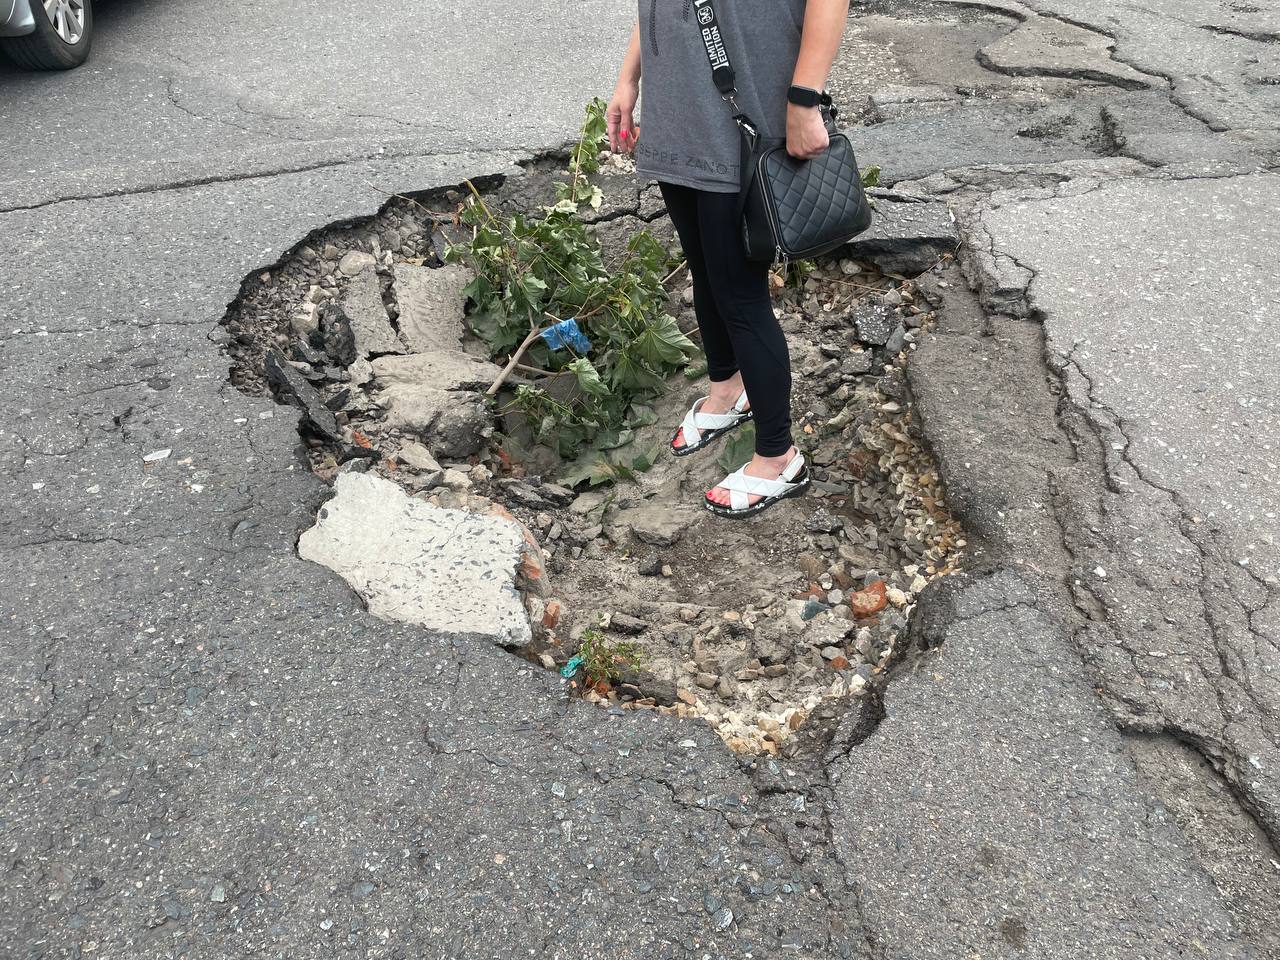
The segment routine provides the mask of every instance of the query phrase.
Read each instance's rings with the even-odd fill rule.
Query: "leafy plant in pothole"
[[[678,262],[646,228],[633,229],[619,261],[607,265],[601,244],[578,213],[583,203],[598,209],[605,194],[587,178],[598,171],[605,138],[604,103],[596,99],[588,106],[586,123],[570,157],[567,179],[556,184],[557,202],[535,211],[495,212],[477,190],[465,200],[460,219],[473,229],[470,239],[449,248],[449,260],[466,262],[476,274],[465,290],[471,304],[467,323],[495,358],[523,375],[508,408],[522,413],[532,441],[553,448],[565,461],[582,460],[565,472],[570,484],[627,478],[653,464],[652,450],[603,456],[630,444],[636,430],[655,422],[649,402],[664,392],[668,375],[684,367],[697,349],[667,310],[668,296],[665,286]]]
[[[606,695],[612,687],[620,682],[625,672],[634,672],[643,664],[644,651],[636,642],[610,637],[597,628],[587,628],[582,631],[579,651],[566,667],[572,676],[575,663],[581,668],[581,674],[585,687]]]

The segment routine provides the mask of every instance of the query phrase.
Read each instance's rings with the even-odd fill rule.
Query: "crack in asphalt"
[[[482,158],[488,156],[510,155],[510,150],[478,150],[463,153],[453,152],[413,151],[395,154],[383,152],[362,156],[245,173],[191,178],[152,186],[124,188],[96,193],[74,194],[54,198],[36,203],[0,208],[0,215],[44,209],[58,204],[180,191],[209,185],[266,179],[371,162],[383,163],[389,161],[419,158],[429,158],[447,161],[452,158]]]
[[[1141,67],[1120,57],[1117,52],[1119,38],[1113,33],[1092,24],[1035,6],[1033,0],[1018,0],[1025,6],[1027,13],[1006,5],[988,3],[981,0],[953,0],[953,6],[975,8],[1009,17],[1024,25],[1036,18],[1058,22],[1106,38],[1112,42],[1107,52],[1110,59],[1141,74],[1170,83],[1170,78],[1158,72]],[[1012,69],[991,63],[981,50],[977,54],[979,63],[989,70],[1007,75],[1037,75],[1101,83],[1129,90],[1147,89],[1146,85],[1085,67],[1056,70],[1043,65],[1025,70]]]
[[[1223,25],[1207,24],[1201,24],[1200,28],[1216,35],[1227,36],[1244,39],[1264,44],[1280,44],[1280,33],[1261,31],[1250,31]]]
[[[1138,72],[1162,79],[1166,85],[1164,89],[1169,102],[1188,117],[1202,124],[1214,133],[1227,132],[1230,128],[1219,129],[1215,124],[1180,99],[1178,91],[1179,78],[1153,67],[1139,66],[1137,62],[1120,55],[1120,38],[1114,33],[1098,26],[1056,11],[1046,10],[1043,6],[1044,0],[1019,0],[1038,15],[1105,36],[1115,43],[1109,52],[1112,59]],[[1190,22],[1174,16],[1182,24],[1212,32],[1216,32],[1212,26]],[[1160,17],[1173,16],[1169,12],[1161,10]],[[1231,29],[1224,29],[1225,33],[1232,34]]]
[[[1123,497],[1133,492],[1114,469],[1106,466],[1112,454],[1129,468],[1140,484],[1164,496],[1176,512],[1179,537],[1191,547],[1200,571],[1194,587],[1198,600],[1199,612],[1215,654],[1222,677],[1232,682],[1267,716],[1274,712],[1233,665],[1228,626],[1216,615],[1207,591],[1220,572],[1235,568],[1218,548],[1215,557],[1199,539],[1195,513],[1180,493],[1149,476],[1131,454],[1132,441],[1124,419],[1097,397],[1095,380],[1086,373],[1077,354],[1082,345],[1077,343],[1065,354],[1046,354],[1059,360],[1047,366],[1059,376],[1063,390],[1058,423],[1070,439],[1073,432],[1065,420],[1061,404],[1070,404],[1093,434],[1104,462],[1103,476],[1110,493]],[[1226,750],[1232,750],[1226,735],[1234,712],[1220,683],[1207,673],[1203,664],[1191,658],[1202,677],[1204,686],[1217,703],[1220,721],[1216,743],[1182,726],[1162,712],[1158,713],[1160,729],[1178,736],[1201,756],[1232,785],[1232,795],[1245,813],[1258,823],[1272,845],[1280,845],[1280,832],[1264,813],[1259,799],[1227,776]],[[1123,632],[1117,629],[1108,605],[1094,594],[1105,618],[1104,622],[1132,663],[1134,677],[1144,677],[1137,650],[1124,641]],[[1083,560],[1056,501],[1050,502],[1064,548],[1079,567]],[[1086,385],[1087,408],[1071,400],[1072,389],[1063,374],[1068,367],[1076,372]],[[1136,703],[1109,687],[1107,693],[1130,706],[1132,715],[1146,714],[1159,704]],[[1068,589],[1074,592],[1073,581],[1086,582],[1071,569],[1063,572]],[[1249,620],[1250,611],[1232,594]],[[1083,451],[1079,444],[1072,439],[1078,455]],[[1077,641],[1077,647],[1083,654],[1086,648]]]

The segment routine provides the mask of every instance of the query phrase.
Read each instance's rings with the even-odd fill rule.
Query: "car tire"
[[[32,13],[35,21],[35,30],[30,35],[0,41],[3,51],[19,66],[36,70],[64,70],[76,67],[84,63],[89,54],[93,35],[93,21],[92,0],[51,0],[54,10],[52,17],[44,0],[31,0]],[[78,35],[72,34],[74,39],[70,41],[61,34],[55,23],[60,3],[71,11],[82,10],[83,25]]]

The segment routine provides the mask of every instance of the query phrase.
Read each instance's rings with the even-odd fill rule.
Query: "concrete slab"
[[[478,450],[485,430],[490,426],[490,416],[484,400],[477,391],[488,387],[499,372],[495,366],[458,351],[441,350],[432,353],[378,357],[372,363],[378,400],[386,410],[386,425],[391,428],[403,428],[417,433],[436,455],[447,458],[467,457]]]
[[[382,299],[379,279],[373,265],[362,268],[350,281],[341,300],[342,309],[350,321],[355,343],[357,357],[370,357],[385,354],[401,353],[406,349],[391,324]]]
[[[343,578],[364,599],[371,613],[386,620],[411,623],[446,633],[477,635],[504,646],[525,646],[531,639],[530,625],[515,583],[524,548],[523,534],[516,525],[504,519],[437,507],[409,497],[397,484],[372,475],[345,472],[335,482],[335,496],[320,509],[316,524],[301,535],[298,546],[299,556],[327,567]]]
[[[469,268],[455,264],[434,268],[398,263],[394,266],[394,290],[399,313],[398,323],[401,337],[411,352],[422,353],[443,349],[460,350],[465,329],[465,295],[463,291],[474,275]]]

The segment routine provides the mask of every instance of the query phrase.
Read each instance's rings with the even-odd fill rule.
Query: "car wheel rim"
[[[48,19],[60,38],[69,45],[79,43],[84,34],[85,16],[85,0],[44,0],[44,6]]]

